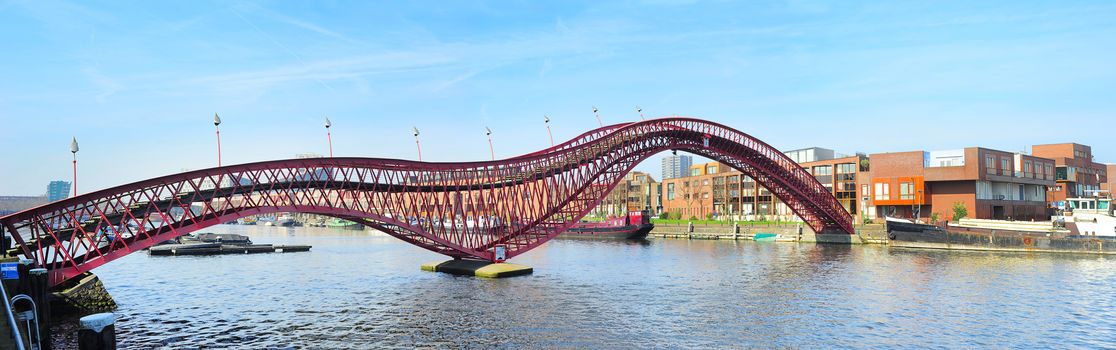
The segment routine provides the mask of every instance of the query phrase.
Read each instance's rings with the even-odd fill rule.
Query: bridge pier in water
[[[445,261],[427,263],[421,265],[421,269],[425,271],[449,273],[449,274],[490,278],[500,278],[527,275],[533,273],[533,268],[522,265],[507,263],[495,263],[490,261],[467,259],[454,259]]]

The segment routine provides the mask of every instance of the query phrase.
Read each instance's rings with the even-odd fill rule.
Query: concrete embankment
[[[684,224],[657,224],[648,236],[660,238],[703,239],[747,240],[759,239],[786,242],[819,243],[854,244],[888,244],[886,232],[884,225],[876,224],[863,225],[856,227],[857,231],[856,235],[836,234],[828,234],[818,235],[807,225],[799,223],[766,223],[762,224],[746,223],[725,223],[723,224],[696,224],[692,225]]]

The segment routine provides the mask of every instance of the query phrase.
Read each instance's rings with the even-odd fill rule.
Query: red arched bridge
[[[278,212],[295,212],[321,214],[354,221],[380,230],[419,247],[457,258],[493,259],[495,247],[503,246],[509,259],[542,244],[575,224],[604,198],[636,164],[654,154],[669,150],[682,150],[725,163],[751,177],[785,203],[816,232],[853,232],[852,219],[828,190],[811,175],[777,149],[740,131],[713,122],[688,118],[663,118],[598,128],[557,146],[509,159],[487,162],[435,163],[373,158],[322,158],[269,161],[192,171],[114,187],[59,201],[0,218],[0,226],[12,236],[14,243],[6,252],[8,256],[20,256],[48,269],[52,286],[125,255],[190,232],[246,216]]]

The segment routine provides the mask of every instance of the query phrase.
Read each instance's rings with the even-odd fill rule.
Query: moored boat
[[[559,237],[574,238],[601,238],[624,239],[644,239],[654,227],[646,211],[638,211],[636,212],[630,212],[626,215],[622,217],[610,218],[600,222],[581,222],[560,235]]]
[[[295,226],[296,222],[293,217],[287,214],[284,214],[277,217],[274,223],[275,226],[290,227]]]
[[[332,228],[349,229],[358,230],[364,228],[361,224],[354,222],[342,219],[335,218],[325,222],[324,225],[325,227]]]
[[[1053,222],[1017,222],[994,220],[970,220],[944,226],[931,225],[902,219],[887,218],[886,225],[890,245],[894,247],[936,249],[1026,252],[1116,254],[1116,236],[1082,235],[1075,232],[1057,227]]]

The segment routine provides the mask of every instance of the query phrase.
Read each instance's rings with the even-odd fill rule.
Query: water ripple
[[[309,253],[167,258],[135,253],[96,270],[119,304],[117,329],[120,348],[317,348],[340,349],[393,348],[607,348],[628,349],[663,348],[1100,348],[1116,346],[1116,259],[1105,257],[903,250],[880,247],[823,246],[743,242],[656,240],[646,243],[555,240],[515,260],[535,268],[535,275],[493,280],[420,272],[417,265],[442,258],[385,236],[340,231],[239,226],[217,226],[214,231],[248,234],[261,243],[315,245]],[[72,332],[73,323],[55,329],[60,333]]]

